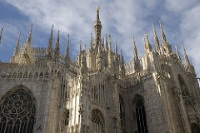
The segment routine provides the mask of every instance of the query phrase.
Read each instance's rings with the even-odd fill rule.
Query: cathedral
[[[183,46],[184,60],[182,60],[177,50],[173,51],[171,46],[167,40],[161,22],[160,24],[161,40],[158,39],[156,29],[153,28],[155,49],[153,49],[146,33],[144,40],[144,54],[139,57],[137,51],[135,42],[133,37],[133,52],[134,56],[130,62],[125,62],[123,53],[118,51],[117,44],[113,50],[111,35],[102,38],[101,34],[102,26],[99,15],[99,9],[97,9],[94,25],[94,36],[91,36],[90,47],[87,49],[80,44],[80,49],[76,61],[72,60],[69,55],[69,35],[66,44],[66,51],[64,55],[60,54],[59,32],[58,32],[55,46],[53,49],[53,25],[51,30],[47,48],[40,48],[32,46],[32,25],[26,41],[22,47],[20,47],[20,34],[17,41],[14,52],[9,62],[0,62],[0,133],[200,133],[200,104],[199,87],[194,68],[190,61]]]

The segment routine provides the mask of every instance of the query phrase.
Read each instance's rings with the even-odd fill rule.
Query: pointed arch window
[[[191,126],[191,129],[192,133],[200,133],[200,126],[195,123],[194,122]]]
[[[92,122],[93,132],[96,133],[104,133],[104,119],[102,113],[98,110],[96,109],[92,111]]]
[[[35,116],[36,112],[35,101],[34,99],[29,93],[22,89],[19,89],[14,92],[9,94],[5,99],[1,99],[0,108],[0,133],[31,133],[33,132],[33,128],[35,121]]]
[[[134,113],[135,119],[137,124],[136,126],[136,130],[134,130],[135,132],[140,133],[148,133],[148,131],[146,119],[146,115],[144,103],[143,97],[139,95],[137,95],[134,101],[134,105],[135,103],[134,108],[135,106]]]
[[[121,126],[122,133],[126,133],[126,127],[125,114],[125,108],[123,99],[121,95],[119,95],[120,111],[120,114]]]

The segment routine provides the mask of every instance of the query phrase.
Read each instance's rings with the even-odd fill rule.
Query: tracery
[[[103,116],[101,112],[98,110],[96,109],[92,111],[92,116],[93,130],[94,133],[103,133],[104,131],[104,121]]]
[[[14,92],[9,94],[8,96],[1,100],[2,101],[0,104],[0,132],[3,133],[31,133],[33,132],[33,128],[35,121],[35,116],[36,112],[35,101],[33,97],[31,97],[31,95],[23,89],[19,89]]]

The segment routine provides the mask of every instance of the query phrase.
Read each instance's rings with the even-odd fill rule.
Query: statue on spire
[[[100,5],[99,5],[96,10],[96,12],[99,12],[100,9]]]

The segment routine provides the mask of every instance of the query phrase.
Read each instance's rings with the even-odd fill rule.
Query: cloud
[[[185,0],[166,0],[166,5],[165,3],[166,9],[168,9],[170,11],[178,12],[182,12],[186,10],[189,10],[195,6],[198,2],[198,0],[189,0],[191,1]]]
[[[133,56],[130,47],[132,47],[132,42],[130,38],[135,35],[137,42],[142,42],[142,36],[148,23],[145,21],[145,17],[150,15],[150,12],[147,10],[154,9],[158,4],[150,2],[132,1],[129,0],[122,2],[112,0],[108,2],[104,0],[101,2],[93,2],[88,0],[78,1],[77,0],[71,1],[66,1],[62,0],[58,1],[50,0],[42,0],[44,1],[36,0],[33,1],[29,0],[25,2],[22,0],[17,1],[13,0],[7,0],[7,4],[8,3],[14,6],[27,16],[28,16],[31,22],[35,24],[35,23],[41,28],[48,32],[52,24],[54,24],[56,30],[61,30],[61,33],[67,34],[71,34],[74,43],[74,47],[78,50],[79,46],[79,40],[81,40],[85,43],[89,44],[90,34],[93,30],[93,24],[95,17],[95,10],[96,6],[100,4],[101,8],[101,12],[100,16],[102,21],[103,27],[103,31],[102,36],[103,34],[104,38],[106,33],[111,33],[113,42],[117,39],[119,43],[119,47],[125,51],[130,50],[126,56],[129,60]],[[139,44],[139,49],[143,49],[143,45],[142,48]],[[139,38],[136,36],[139,35]]]
[[[181,43],[184,43],[188,52],[190,58],[195,65],[196,69],[200,70],[199,66],[200,62],[198,59],[199,55],[197,51],[200,40],[200,30],[198,20],[200,20],[198,12],[200,12],[198,0],[160,0],[148,1],[142,0],[138,1],[128,0],[124,1],[106,0],[96,1],[84,0],[80,1],[76,0],[71,1],[69,0],[61,0],[57,1],[53,0],[17,0],[6,0],[6,2],[15,7],[23,14],[27,16],[31,22],[28,22],[34,24],[35,31],[39,31],[47,36],[44,40],[40,34],[34,36],[41,40],[35,44],[43,44],[39,46],[46,46],[48,41],[48,37],[52,23],[54,24],[55,30],[60,30],[63,38],[60,43],[65,44],[67,35],[70,34],[72,54],[74,59],[79,48],[80,39],[88,48],[90,40],[90,33],[93,32],[93,23],[95,19],[95,10],[98,5],[100,5],[100,17],[103,27],[102,35],[104,38],[106,34],[111,34],[113,45],[117,39],[119,48],[123,50],[127,61],[133,59],[132,48],[132,37],[134,34],[139,53],[141,56],[143,52],[143,38],[145,33],[148,32],[150,40],[153,46],[153,39],[152,24],[155,24],[157,31],[159,26],[159,20],[162,20],[165,32],[169,43],[173,45],[178,45],[179,48]],[[61,45],[62,49],[64,49],[65,45]]]
[[[187,49],[187,51],[192,60],[192,64],[194,64],[198,75],[200,74],[200,59],[199,61],[200,53],[200,34],[200,22],[199,24],[200,17],[199,13],[200,11],[200,5],[199,5],[194,8],[191,8],[193,9],[187,11],[183,16],[181,24],[180,23],[181,31],[182,35],[184,39],[184,44]]]

